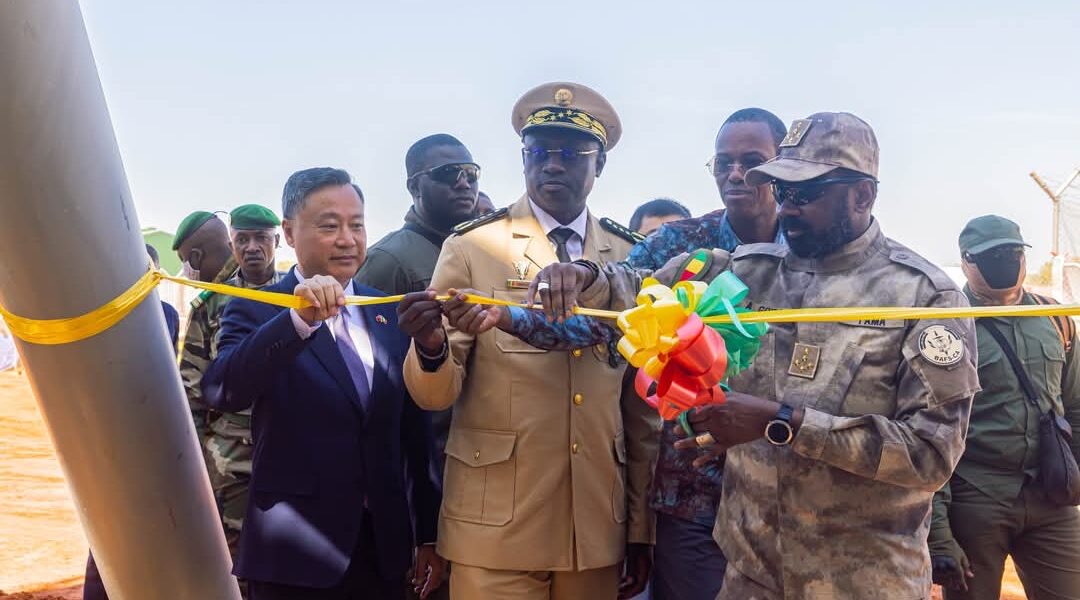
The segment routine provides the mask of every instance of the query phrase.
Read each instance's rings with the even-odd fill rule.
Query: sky
[[[169,3],[128,0],[82,0],[81,4],[141,224],[171,230],[192,209],[223,210],[254,201],[280,211],[281,188],[291,172],[314,165],[346,168],[366,193],[369,244],[400,225],[411,200],[405,189],[404,153],[415,140],[432,133],[449,132],[464,141],[482,167],[481,186],[500,207],[519,199],[524,189],[518,140],[509,123],[512,104],[527,90],[546,81],[570,80],[599,90],[617,109],[625,130],[588,202],[593,213],[626,223],[636,205],[658,196],[675,197],[698,215],[721,206],[714,182],[704,169],[717,129],[730,112],[749,106],[767,108],[787,123],[818,111],[852,111],[873,125],[881,148],[880,187],[875,212],[886,234],[942,265],[958,263],[957,236],[968,219],[993,212],[1016,220],[1033,246],[1028,263],[1038,264],[1049,258],[1052,212],[1049,200],[1027,174],[1034,169],[1055,184],[1080,165],[1080,36],[1076,35],[1080,4],[1074,1],[1018,2],[695,2],[420,2],[197,0]]]

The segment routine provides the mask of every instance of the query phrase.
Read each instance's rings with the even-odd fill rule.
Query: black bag
[[[1072,429],[1068,422],[1051,408],[1047,412],[1040,414],[1039,429],[1039,471],[1038,482],[1050,502],[1059,506],[1080,506],[1080,470],[1071,449]],[[1001,347],[1012,367],[1028,400],[1041,412],[1034,388],[1013,349],[999,329],[988,319],[979,319]]]

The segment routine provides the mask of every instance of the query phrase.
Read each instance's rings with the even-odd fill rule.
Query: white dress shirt
[[[346,305],[340,309],[349,312],[347,330],[364,366],[369,393],[371,390],[373,380],[374,360],[373,347],[367,329],[365,319],[359,307]],[[303,320],[295,309],[290,309],[291,318],[297,333],[301,339],[306,339],[313,335],[317,329],[323,325],[323,321],[318,321],[313,325],[309,325]],[[355,295],[353,282],[350,280],[344,291],[346,295]],[[299,282],[303,283],[306,279],[297,266],[294,271]],[[330,334],[336,338],[334,326],[329,326]],[[331,317],[331,321],[342,318],[339,316]]]
[[[571,229],[575,235],[571,236],[566,243],[567,252],[571,260],[580,260],[583,255],[583,243],[586,232],[588,220],[588,210],[584,209],[571,223],[564,225],[542,209],[529,197],[529,203],[535,217],[546,235],[556,228],[562,227]],[[554,249],[555,244],[551,242]]]

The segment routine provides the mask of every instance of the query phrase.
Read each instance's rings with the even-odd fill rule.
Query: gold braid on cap
[[[558,124],[565,125],[578,129],[596,136],[606,147],[607,143],[607,134],[606,129],[602,123],[591,115],[583,111],[571,108],[542,108],[532,113],[525,121],[525,128],[534,126]]]

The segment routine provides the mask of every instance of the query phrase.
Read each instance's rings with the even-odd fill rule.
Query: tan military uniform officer
[[[657,417],[640,398],[619,399],[626,364],[611,360],[606,346],[570,351],[541,351],[498,329],[474,337],[447,326],[450,356],[431,373],[424,370],[414,344],[403,367],[407,386],[418,406],[431,410],[455,407],[446,450],[447,460],[438,541],[438,552],[452,562],[451,595],[454,599],[553,598],[610,600],[616,598],[620,567],[627,543],[652,543],[652,520],[645,498],[655,453]],[[435,289],[472,288],[501,299],[523,302],[528,281],[544,266],[558,261],[556,251],[527,196],[509,207],[481,219],[485,223],[446,239],[430,285]],[[587,210],[582,216],[584,232],[578,251],[584,258],[604,264],[623,260],[633,244],[627,237],[607,230]],[[572,93],[581,100],[596,92],[575,86]]]

